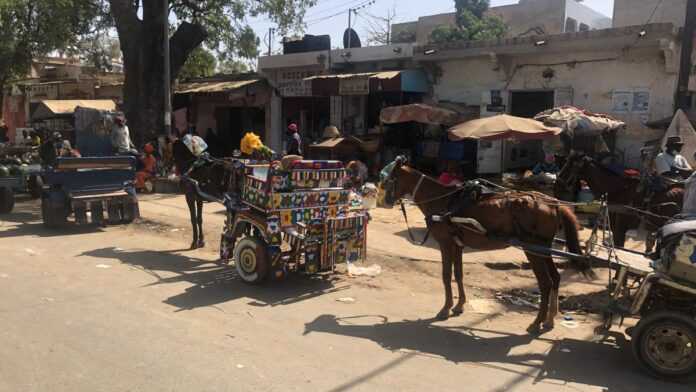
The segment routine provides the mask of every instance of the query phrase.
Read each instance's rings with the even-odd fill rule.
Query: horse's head
[[[572,151],[568,156],[564,165],[558,174],[556,180],[554,187],[554,193],[555,197],[564,200],[568,199],[571,194],[573,197],[578,187],[579,181],[585,177],[586,170],[592,165],[594,160],[590,157],[581,152]]]
[[[395,160],[386,166],[380,173],[380,186],[384,192],[384,207],[391,208],[399,200],[412,191],[413,185],[406,178],[408,171],[404,169],[407,167],[408,159],[404,156],[398,156]]]

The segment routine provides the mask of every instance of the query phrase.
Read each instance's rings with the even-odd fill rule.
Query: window
[[[566,19],[565,30],[566,33],[571,32],[577,32],[577,21],[574,19],[569,17],[569,18]]]

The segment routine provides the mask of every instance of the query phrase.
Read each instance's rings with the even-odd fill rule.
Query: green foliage
[[[440,26],[433,31],[430,38],[431,42],[438,43],[462,40],[469,41],[486,40],[499,38],[505,35],[507,28],[502,19],[496,16],[486,15],[489,5],[489,0],[455,0],[457,26]]]
[[[223,61],[218,64],[218,72],[224,74],[232,74],[245,73],[250,71],[250,67],[242,61],[235,59],[229,59],[224,61]]]
[[[202,47],[195,48],[186,61],[179,73],[178,77],[183,80],[185,79],[205,77],[213,76],[215,73],[217,65],[217,61],[214,55],[209,51]]]
[[[0,0],[0,82],[25,76],[28,72],[33,58],[46,55],[54,51],[67,51],[76,45],[80,36],[88,34],[102,12],[100,3],[83,0]]]
[[[256,58],[259,54],[258,48],[260,41],[252,28],[247,22],[248,17],[266,16],[268,20],[277,24],[277,32],[282,35],[292,32],[296,32],[302,30],[302,22],[307,8],[315,5],[317,0],[202,0],[198,1],[184,0],[172,0],[170,6],[178,20],[191,22],[202,25],[209,33],[205,46],[216,52],[220,60],[227,60],[237,58]]]

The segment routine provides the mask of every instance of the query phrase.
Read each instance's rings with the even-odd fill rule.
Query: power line
[[[310,26],[324,21],[344,14],[346,11],[353,12],[359,9],[361,9],[373,4],[377,1],[375,0],[370,0],[366,1],[362,0],[356,7],[345,9],[330,15],[315,19],[310,19],[305,22],[307,26]]]

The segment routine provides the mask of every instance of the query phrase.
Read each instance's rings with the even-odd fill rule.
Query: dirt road
[[[310,279],[297,276],[281,283],[253,287],[241,283],[231,269],[215,265],[217,237],[224,218],[218,207],[206,206],[206,228],[209,246],[190,252],[187,210],[181,197],[149,196],[142,201],[143,222],[127,227],[73,227],[58,234],[42,229],[36,202],[20,202],[13,214],[1,217],[0,238],[0,391],[205,391],[250,390],[273,391],[384,391],[388,390],[485,391],[584,391],[693,390],[693,385],[666,384],[644,376],[633,361],[622,333],[601,344],[592,342],[593,317],[574,315],[576,326],[568,323],[534,340],[523,332],[532,317],[532,309],[511,307],[491,299],[495,290],[532,287],[533,282],[517,251],[466,254],[470,304],[465,315],[438,323],[430,319],[443,303],[437,252],[432,245],[416,249],[406,241],[403,225],[393,211],[376,210],[369,234],[370,261],[381,265],[384,273],[374,278],[350,278],[344,275]],[[585,282],[568,272],[562,293],[568,297],[602,291],[602,282]]]

